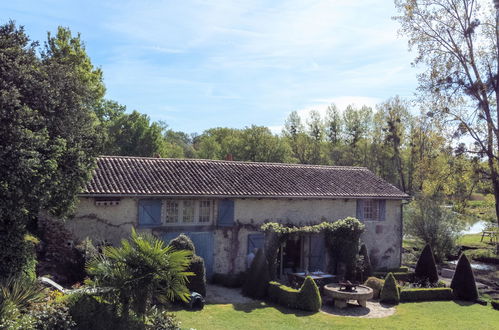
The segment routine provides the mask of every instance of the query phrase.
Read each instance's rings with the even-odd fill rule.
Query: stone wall
[[[214,231],[215,249],[214,272],[224,273],[241,271],[246,269],[247,245],[248,234],[255,233],[265,220],[302,225],[316,223],[326,220],[336,220],[356,215],[356,199],[320,200],[259,199],[235,199],[234,210],[234,216],[236,224],[234,227],[220,228],[213,225],[201,228],[190,226],[172,228],[167,226],[154,228],[154,234],[170,231],[191,231],[195,230],[206,231]],[[120,200],[119,205],[97,206],[93,198],[81,198],[74,218],[67,221],[67,226],[79,240],[89,237],[95,241],[106,241],[112,244],[117,244],[123,238],[128,237],[132,227],[137,227],[138,209],[138,200],[134,198],[124,198]],[[366,221],[366,231],[362,237],[377,268],[384,267],[396,267],[400,265],[401,233],[401,200],[386,200],[386,221]],[[139,229],[139,231],[151,231],[151,229]]]

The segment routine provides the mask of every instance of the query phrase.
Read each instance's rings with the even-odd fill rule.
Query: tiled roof
[[[366,197],[396,199],[408,198],[406,194],[377,176],[364,167],[347,167],[229,161],[186,159],[147,158],[115,156],[99,157],[93,178],[87,185],[83,195],[144,195],[167,196],[197,196],[287,198],[361,198]]]

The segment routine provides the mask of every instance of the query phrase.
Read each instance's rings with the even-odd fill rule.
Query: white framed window
[[[170,223],[177,223],[179,219],[178,220],[179,210],[179,201],[173,200],[166,200],[165,203],[165,221],[167,224]]]
[[[364,200],[363,205],[363,210],[364,220],[379,220],[380,218],[380,205],[379,200]]]
[[[212,201],[210,200],[200,200],[199,203],[199,222],[206,223],[211,221],[212,209]]]
[[[181,203],[183,204],[182,213],[182,222],[185,223],[190,223],[194,222],[194,220],[195,206],[194,208],[195,201],[189,200],[185,200]]]
[[[208,224],[213,221],[214,213],[214,202],[211,200],[176,200],[172,199],[170,200],[165,200],[163,209],[164,213],[163,217],[165,225],[177,225],[186,224],[184,225]]]

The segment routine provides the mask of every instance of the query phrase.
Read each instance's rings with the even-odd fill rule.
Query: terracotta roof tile
[[[178,196],[219,196],[308,198],[364,198],[369,197],[378,198],[399,199],[408,198],[406,194],[377,176],[364,167],[349,167],[247,162],[188,159],[173,159],[112,156],[103,156],[98,158],[97,165],[92,180],[88,183],[83,195],[145,195]]]

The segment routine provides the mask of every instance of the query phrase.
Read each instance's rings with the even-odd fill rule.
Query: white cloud
[[[376,105],[382,102],[383,100],[379,98],[360,96],[343,96],[339,97],[335,97],[327,99],[320,99],[314,100],[314,103],[298,110],[297,111],[301,118],[304,119],[308,118],[309,114],[311,110],[315,110],[319,112],[323,117],[326,113],[327,109],[330,105],[335,104],[340,112],[344,110],[349,105],[357,107],[361,107],[365,105],[374,109]]]

